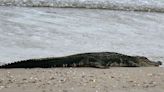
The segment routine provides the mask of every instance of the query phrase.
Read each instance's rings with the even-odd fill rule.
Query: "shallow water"
[[[153,60],[157,61],[159,60],[164,61],[164,25],[164,13],[143,12],[121,11],[102,10],[94,9],[88,9],[58,8],[41,8],[5,7],[1,6],[0,9],[0,62],[12,62],[18,60],[33,58],[45,57],[56,56],[61,56],[84,52],[107,51],[118,52],[130,55],[143,55],[148,57]]]

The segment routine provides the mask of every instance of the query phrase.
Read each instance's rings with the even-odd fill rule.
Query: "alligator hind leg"
[[[109,69],[110,65],[109,67],[109,64],[107,64],[103,61],[99,59],[91,58],[89,58],[90,65],[93,67],[98,68],[105,69]]]
[[[111,68],[109,66],[105,66],[101,64],[95,64],[94,68],[95,67],[96,68],[107,69]]]

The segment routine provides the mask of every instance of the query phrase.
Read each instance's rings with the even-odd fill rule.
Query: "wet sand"
[[[34,69],[1,69],[0,72],[0,92],[163,92],[164,88],[164,68],[162,67],[147,67],[133,68],[113,67],[115,68],[106,69],[84,68],[54,68],[42,69],[38,68]]]

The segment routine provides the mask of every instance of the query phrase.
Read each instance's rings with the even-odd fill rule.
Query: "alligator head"
[[[147,58],[142,56],[136,56],[136,62],[134,62],[138,65],[136,66],[158,66],[162,65],[162,62],[160,61],[156,61],[158,62],[151,61]]]

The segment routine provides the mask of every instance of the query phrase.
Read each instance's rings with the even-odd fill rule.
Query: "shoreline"
[[[44,69],[40,68],[30,69],[0,69],[0,92],[16,92],[20,91],[27,92],[77,92],[111,92],[109,91],[116,92],[139,92],[137,91],[144,92],[162,92],[164,89],[164,68],[160,67],[140,67],[136,68],[118,67],[113,67],[109,69],[86,68],[50,68]]]

